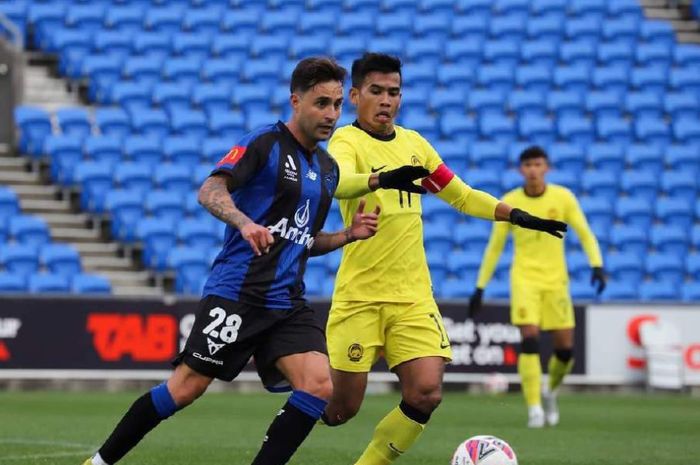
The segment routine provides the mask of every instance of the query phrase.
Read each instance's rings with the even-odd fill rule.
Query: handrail
[[[11,35],[10,39],[20,50],[24,50],[24,37],[22,32],[4,13],[0,12],[0,25],[4,27]]]

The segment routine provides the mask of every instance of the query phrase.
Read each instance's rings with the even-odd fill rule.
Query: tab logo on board
[[[21,319],[15,318],[0,318],[0,339],[13,339],[17,337],[19,330],[22,325]],[[11,360],[11,354],[7,346],[4,341],[0,340],[0,362]]]
[[[165,314],[154,314],[148,315],[112,313],[90,313],[87,318],[86,328],[93,336],[93,345],[98,356],[104,361],[118,361],[126,358],[142,362],[163,362],[171,360],[176,354],[178,335],[178,322],[174,316]]]

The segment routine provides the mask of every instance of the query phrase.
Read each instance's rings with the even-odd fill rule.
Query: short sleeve
[[[215,166],[210,175],[222,173],[232,177],[232,185],[234,189],[245,186],[266,164],[269,154],[262,152],[256,139],[246,145],[244,140],[235,145]]]

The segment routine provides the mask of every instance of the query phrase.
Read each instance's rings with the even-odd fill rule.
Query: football
[[[510,445],[503,440],[493,436],[479,435],[470,438],[460,444],[455,451],[450,465],[517,465],[517,458],[513,449]]]

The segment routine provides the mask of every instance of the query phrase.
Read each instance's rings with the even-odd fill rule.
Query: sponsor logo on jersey
[[[306,175],[306,178],[310,179],[312,181],[316,181],[316,180],[318,177],[317,173],[312,170],[309,170]]]
[[[217,164],[217,166],[228,165],[234,165],[242,158],[246,151],[246,147],[238,146],[234,146]]]
[[[309,233],[309,228],[305,226],[308,224],[310,217],[310,199],[307,199],[305,204],[297,209],[294,216],[294,226],[290,225],[291,221],[287,218],[282,218],[274,225],[267,227],[273,235],[276,233],[281,237],[311,249],[315,240]]]
[[[386,166],[387,165],[382,165],[381,167],[375,168],[371,166],[370,169],[372,173],[375,173],[385,168]]]
[[[298,170],[293,158],[291,154],[287,154],[287,159],[284,164],[285,170],[284,179],[294,182],[298,182]]]
[[[224,362],[220,360],[217,360],[207,356],[203,356],[203,355],[197,352],[193,352],[193,357],[209,363],[222,366]]]
[[[225,344],[221,343],[222,344],[218,344],[213,341],[209,338],[207,336],[208,348],[210,355],[213,355],[217,353]]]
[[[352,343],[348,348],[348,359],[353,362],[359,362],[362,358],[364,353],[364,349],[362,345],[358,343]]]

